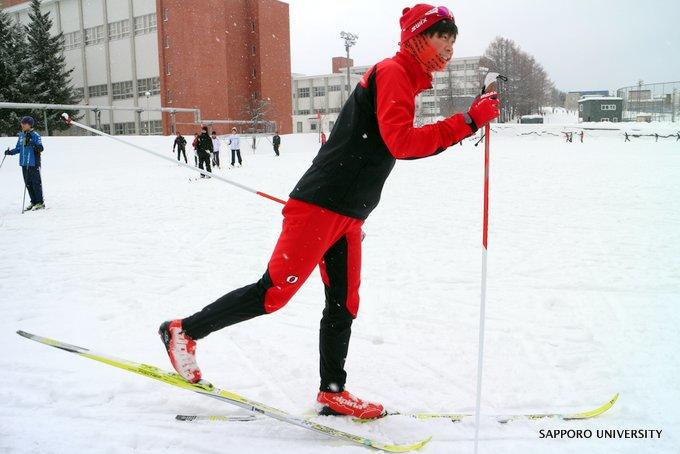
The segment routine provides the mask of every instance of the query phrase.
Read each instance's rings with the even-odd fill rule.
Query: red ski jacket
[[[414,128],[415,96],[423,90],[431,88],[432,76],[424,70],[412,56],[400,51],[396,55],[377,64],[367,71],[343,107],[328,140],[320,149],[310,168],[303,176],[291,193],[290,197],[320,206],[353,218],[366,219],[379,202],[382,189],[397,159],[416,159],[435,155],[473,134],[472,128],[464,122],[464,114],[458,114],[433,124]]]

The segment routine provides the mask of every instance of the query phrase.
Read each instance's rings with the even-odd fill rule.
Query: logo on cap
[[[415,31],[419,28],[425,23],[427,22],[427,18],[423,18],[414,25],[412,27],[410,31],[413,32]]]

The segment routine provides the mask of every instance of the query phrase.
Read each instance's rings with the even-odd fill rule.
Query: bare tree
[[[544,69],[533,57],[520,49],[518,45],[511,40],[498,36],[488,47],[481,63],[492,71],[498,72],[508,77],[508,81],[500,85],[499,89],[502,101],[501,121],[505,122],[522,115],[538,113],[542,107],[549,104],[560,105],[564,103],[559,101],[563,94],[557,90]]]
[[[241,113],[250,123],[250,128],[252,133],[262,132],[266,132],[266,126],[262,128],[272,110],[271,98],[259,98],[254,92],[248,99],[242,98],[242,108]]]

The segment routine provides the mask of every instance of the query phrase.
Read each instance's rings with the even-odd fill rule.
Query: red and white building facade
[[[281,135],[292,132],[292,117],[289,12],[288,4],[273,0],[42,0],[41,9],[51,13],[54,34],[63,32],[65,40],[65,56],[68,66],[74,68],[72,75],[73,86],[82,91],[82,104],[107,106],[189,108],[201,109],[201,119],[224,120],[249,120],[246,105],[251,98],[265,100],[269,106],[266,120],[275,121]],[[171,133],[170,113],[139,111],[110,111],[103,110],[97,122],[94,112],[83,112],[84,123],[100,126],[103,130],[114,134]],[[24,0],[3,0],[2,5],[5,12],[22,24],[28,24],[29,3]],[[179,112],[176,116],[178,130],[186,134],[198,129],[193,114]]]

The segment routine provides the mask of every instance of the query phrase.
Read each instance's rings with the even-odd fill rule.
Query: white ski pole
[[[26,184],[24,187],[22,203],[22,214],[24,214],[25,210],[25,198],[27,189]]]
[[[485,322],[485,314],[487,271],[488,222],[489,194],[489,169],[490,135],[491,131],[489,123],[484,127],[484,141],[485,145],[484,166],[484,185],[483,208],[482,268],[481,283],[481,295],[479,329],[478,358],[477,371],[477,386],[475,412],[475,422],[474,453],[477,454],[478,450],[482,382],[484,344]],[[506,79],[497,73],[488,73],[484,82],[483,92],[487,92],[496,90],[497,78]]]

